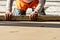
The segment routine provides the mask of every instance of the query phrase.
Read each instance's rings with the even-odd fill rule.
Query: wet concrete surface
[[[22,21],[15,21],[17,22],[13,21],[0,21],[0,40],[60,40],[60,22],[36,22]]]

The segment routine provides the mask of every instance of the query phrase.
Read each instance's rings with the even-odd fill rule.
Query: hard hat
[[[24,2],[29,3],[33,1],[34,0],[23,0]]]

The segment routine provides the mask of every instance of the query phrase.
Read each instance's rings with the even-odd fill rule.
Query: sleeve
[[[40,0],[42,1],[39,0],[39,2],[37,6],[34,11],[41,11],[45,4],[46,0]]]
[[[7,0],[6,6],[6,10],[12,11],[12,7],[13,3],[14,0]]]

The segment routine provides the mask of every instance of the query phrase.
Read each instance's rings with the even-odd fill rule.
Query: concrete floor
[[[60,40],[60,22],[28,22],[26,21],[27,22],[21,21],[23,22],[19,21],[14,22],[8,21],[0,21],[0,40]]]

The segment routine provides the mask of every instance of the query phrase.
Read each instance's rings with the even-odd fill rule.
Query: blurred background
[[[46,14],[49,15],[55,15],[60,16],[60,0],[46,0],[45,9]],[[6,1],[8,0],[0,0],[0,13],[5,11],[6,9]],[[15,0],[13,4],[13,10],[15,6]]]

